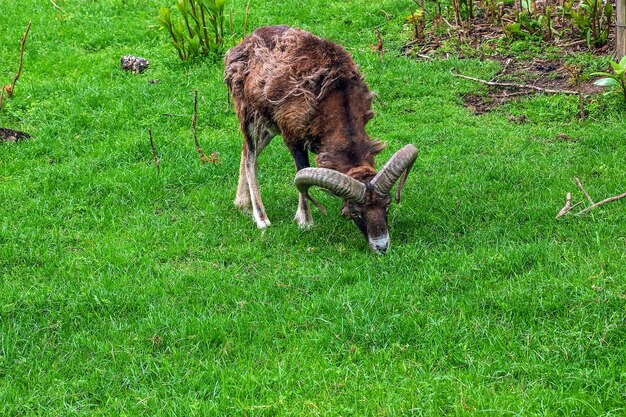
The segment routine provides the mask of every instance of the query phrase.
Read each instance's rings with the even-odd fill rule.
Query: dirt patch
[[[601,92],[602,88],[589,82],[581,82],[577,87],[573,73],[577,70],[560,61],[537,58],[530,60],[516,60],[512,58],[499,60],[503,68],[490,80],[484,80],[491,82],[524,85],[532,85],[546,90],[569,91],[578,91],[585,96]],[[476,114],[482,114],[511,101],[527,96],[541,93],[535,90],[520,87],[494,86],[487,86],[487,91],[483,94],[470,93],[463,96],[463,100],[467,108]]]
[[[0,142],[17,142],[32,137],[28,134],[23,132],[10,129],[2,128],[0,126]]]
[[[531,54],[512,49],[515,41],[523,38],[507,38],[504,27],[514,22],[515,11],[513,4],[501,4],[499,11],[499,24],[494,23],[494,14],[488,20],[484,15],[485,9],[476,12],[477,16],[459,25],[449,18],[435,17],[417,38],[401,47],[401,52],[418,60],[445,59],[451,56],[462,59],[467,58],[498,61],[502,68],[489,82],[532,85],[545,90],[574,91],[586,95],[595,94],[604,90],[586,80],[577,84],[575,73],[585,69],[567,65],[568,59],[584,52],[590,52],[596,56],[610,55],[614,48],[614,33],[612,29],[606,44],[600,47],[589,46],[585,40],[581,40],[581,33],[571,22],[561,16],[554,15],[552,23],[555,31],[560,34],[558,38],[544,29],[526,34],[526,42],[538,51]],[[466,94],[462,96],[463,102],[468,109],[477,114],[485,113],[511,101],[530,95],[543,93],[533,89],[499,86],[487,86],[484,92]],[[535,19],[543,13],[543,7],[549,2],[537,2],[532,14]],[[476,74],[462,74],[473,78]]]

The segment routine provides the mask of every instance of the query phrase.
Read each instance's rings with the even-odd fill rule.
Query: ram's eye
[[[362,213],[359,211],[352,211],[351,214],[353,218],[362,219]]]

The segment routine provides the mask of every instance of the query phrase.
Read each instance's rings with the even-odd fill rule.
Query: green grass
[[[499,68],[473,60],[418,62],[399,56],[399,47],[409,34],[402,27],[407,2],[308,1],[252,2],[249,28],[273,23],[299,26],[347,46],[378,96],[369,132],[388,143],[379,164],[406,143],[415,143],[422,152],[406,185],[402,205],[393,205],[390,216],[391,250],[385,257],[371,254],[356,227],[338,216],[339,203],[328,196],[319,196],[332,214],[314,213],[316,226],[304,233],[292,221],[297,202],[291,157],[277,138],[261,156],[260,181],[272,227],[263,233],[233,207],[241,140],[232,110],[227,113],[221,62],[180,63],[164,32],[157,30],[156,12],[163,3],[116,0],[57,2],[67,12],[63,16],[47,2],[0,0],[0,83],[10,83],[16,70],[21,36],[29,20],[33,21],[15,97],[0,111],[0,126],[31,132],[33,139],[16,144],[0,144],[0,415],[200,415],[263,416],[536,415],[583,416],[626,415],[626,204],[622,200],[594,210],[586,217],[554,220],[568,191],[581,198],[572,178],[577,175],[596,200],[626,191],[626,151],[624,111],[617,99],[595,98],[586,122],[576,120],[577,98],[554,96],[528,99],[477,118],[462,107],[460,95],[483,87],[450,76],[449,68],[489,79]],[[193,90],[199,90],[198,134],[205,152],[220,152],[221,164],[200,164],[191,133]],[[128,53],[148,57],[152,66],[144,75],[125,74],[119,68],[119,57]],[[388,51],[382,64],[370,47],[381,24]],[[146,129],[153,129],[162,175],[156,176]],[[243,0],[235,1],[235,27],[242,27]],[[520,126],[507,121],[509,114],[526,115],[528,123]],[[558,140],[559,132],[577,141]]]

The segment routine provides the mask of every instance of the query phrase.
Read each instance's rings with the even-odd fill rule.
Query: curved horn
[[[399,203],[403,185],[419,153],[418,149],[413,144],[408,144],[394,154],[375,177],[372,179],[371,184],[376,192],[382,195],[390,194],[392,188],[397,181],[402,176],[397,188],[395,196],[396,203]]]
[[[294,182],[299,191],[314,203],[322,212],[326,213],[325,208],[308,194],[308,189],[312,186],[318,186],[327,190],[336,196],[346,200],[362,203],[365,195],[366,185],[340,172],[334,170],[323,168],[304,168],[296,173]]]

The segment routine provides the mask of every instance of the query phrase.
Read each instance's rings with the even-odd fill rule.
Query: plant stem
[[[205,41],[207,46],[209,45],[209,39],[208,32],[206,26],[205,13],[204,11],[205,7],[204,5],[200,5],[200,9],[202,22],[204,37],[205,37]]]

